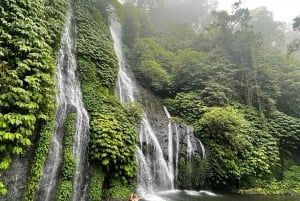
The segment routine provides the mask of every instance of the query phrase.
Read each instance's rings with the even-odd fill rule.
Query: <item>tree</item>
[[[204,85],[205,72],[209,66],[208,59],[208,54],[204,52],[199,52],[188,49],[184,49],[186,50],[182,50],[178,51],[174,59],[173,64],[173,75],[175,83],[175,87],[177,92],[184,91],[192,91],[197,89],[201,89],[205,86]]]
[[[300,39],[294,39],[288,46],[288,55],[289,55],[299,50],[300,48]],[[299,16],[295,18],[294,19],[293,27],[294,31],[300,31],[300,16]]]
[[[300,31],[300,16],[297,17],[292,20],[294,21],[293,25],[293,29],[296,31]]]
[[[199,133],[199,137],[203,142],[206,147],[212,174],[208,176],[208,181],[213,187],[223,189],[225,186],[233,188],[248,187],[253,185],[252,181],[261,179],[268,180],[272,178],[272,171],[279,161],[277,145],[274,137],[273,137],[268,133],[259,128],[257,128],[244,118],[242,111],[229,107],[213,107],[204,114],[201,119],[197,122],[196,127],[197,133]],[[257,119],[253,122],[259,123],[259,119],[255,113],[251,118]]]
[[[157,42],[150,38],[142,38],[137,41],[131,53],[130,58],[130,63],[133,70],[136,74],[137,80],[145,87],[151,90],[156,93],[168,95],[172,91],[173,85],[173,81],[171,75],[169,74],[171,71],[171,62],[173,55],[171,52],[167,51]]]
[[[130,49],[134,45],[136,38],[138,38],[140,34],[141,26],[139,19],[139,11],[131,4],[126,3],[124,7],[125,11],[125,20],[123,26],[123,33],[122,40],[126,46],[127,45]]]
[[[263,41],[266,46],[272,47],[276,47],[281,50],[285,47],[285,42],[284,23],[280,22],[274,21],[273,17],[273,13],[270,11],[265,7],[260,7],[253,10],[251,10],[251,23],[253,26],[254,31],[261,34]]]

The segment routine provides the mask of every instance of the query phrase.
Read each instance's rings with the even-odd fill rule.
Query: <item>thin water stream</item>
[[[67,15],[66,25],[61,42],[61,47],[57,64],[57,70],[56,85],[57,89],[56,100],[57,107],[55,125],[49,152],[43,170],[40,182],[39,183],[39,188],[35,200],[51,201],[56,200],[56,194],[58,181],[60,177],[60,172],[63,160],[63,150],[62,143],[64,132],[64,123],[68,114],[72,112],[76,113],[76,128],[73,141],[73,155],[76,161],[76,169],[73,181],[73,186],[72,201],[80,201],[86,200],[86,193],[87,183],[84,176],[85,168],[86,164],[88,139],[89,119],[88,114],[83,104],[79,80],[76,75],[77,63],[76,65],[74,38],[72,28],[73,14],[71,8]]]
[[[178,176],[178,169],[179,153],[181,148],[179,142],[181,138],[181,144],[186,144],[188,160],[192,160],[193,154],[202,152],[204,155],[203,147],[200,146],[193,133],[194,132],[192,128],[186,125],[182,125],[179,132],[177,123],[171,121],[171,116],[166,107],[163,107],[167,124],[165,128],[160,128],[167,132],[166,134],[167,140],[161,140],[164,138],[164,134],[158,133],[159,131],[154,129],[151,121],[146,113],[143,114],[139,133],[139,141],[137,147],[137,151],[136,155],[138,164],[138,171],[137,175],[138,185],[138,193],[144,196],[144,198],[148,197],[147,200],[153,200],[153,197],[158,190],[171,190],[175,188],[175,180]],[[118,58],[119,64],[119,71],[117,83],[117,93],[121,102],[133,102],[140,99],[140,93],[130,70],[126,68],[126,62],[122,50],[121,31],[121,26],[117,19],[112,8],[111,13],[111,24],[110,29],[114,44],[114,48]],[[155,200],[160,199],[156,195]],[[160,138],[157,136],[161,135]]]
[[[145,194],[147,192],[151,192],[158,188],[163,189],[168,189],[173,187],[173,180],[174,176],[173,172],[168,167],[168,163],[165,158],[159,141],[156,134],[153,129],[147,115],[144,112],[143,116],[139,136],[140,141],[138,147],[137,157],[138,165],[138,188],[141,194]],[[112,14],[111,19],[111,24],[110,29],[111,33],[114,43],[114,48],[118,58],[119,64],[119,71],[117,83],[117,90],[119,98],[122,103],[129,101],[132,102],[136,101],[139,96],[139,93],[133,78],[130,75],[130,71],[125,66],[125,61],[122,50],[121,31],[121,24],[117,21],[117,17]]]
[[[164,108],[166,116],[169,120],[167,128],[168,130],[167,139],[168,147],[167,154],[163,152],[161,142],[158,140],[157,135],[152,127],[149,119],[146,113],[144,113],[139,134],[139,142],[137,146],[137,151],[136,155],[138,163],[138,194],[143,198],[140,200],[153,201],[300,201],[299,197],[291,196],[265,196],[245,195],[222,193],[215,193],[203,190],[200,191],[174,190],[174,182],[178,177],[178,166],[180,145],[185,144],[186,148],[186,154],[187,160],[192,160],[193,154],[199,154],[205,161],[206,155],[204,147],[200,140],[194,136],[193,128],[186,125],[180,125],[176,123],[171,124],[171,116],[168,112],[167,108]],[[117,16],[111,17],[111,24],[110,29],[114,43],[114,47],[119,61],[119,71],[117,85],[117,90],[119,98],[121,102],[133,101],[137,101],[140,95],[135,82],[129,69],[126,68],[126,62],[122,51],[121,30],[121,26],[117,20]],[[124,1],[118,0],[122,3]],[[168,156],[166,158],[164,154]]]

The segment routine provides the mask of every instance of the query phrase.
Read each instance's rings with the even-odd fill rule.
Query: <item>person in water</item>
[[[138,198],[137,194],[133,193],[129,196],[129,201],[138,201],[140,199],[142,198]]]

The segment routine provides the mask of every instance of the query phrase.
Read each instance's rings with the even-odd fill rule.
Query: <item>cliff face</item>
[[[6,1],[1,2],[0,8],[2,15],[0,25],[1,29],[0,44],[0,64],[1,68],[0,77],[1,88],[0,107],[0,148],[0,195],[7,195],[0,199],[9,200],[22,200],[23,195],[27,186],[29,178],[35,170],[35,164],[32,164],[33,151],[37,146],[39,140],[44,137],[42,134],[50,134],[42,131],[52,123],[55,105],[54,100],[55,82],[54,80],[56,55],[60,45],[60,38],[64,26],[65,12],[68,4],[66,0],[50,1],[39,0],[37,1],[16,2]],[[42,143],[47,148],[47,140]]]
[[[129,4],[121,5],[115,0],[78,0],[74,1],[60,0],[30,0],[15,2],[3,0],[0,6],[0,97],[0,201],[67,200],[89,200],[93,201],[125,198],[141,184],[136,153],[149,154],[149,159],[155,159],[157,152],[156,147],[148,141],[149,133],[138,134],[142,128],[139,115],[143,107],[162,153],[165,167],[170,171],[172,183],[164,186],[188,189],[198,189],[203,185],[208,162],[210,169],[208,184],[216,188],[228,188],[251,187],[266,182],[280,190],[275,193],[299,192],[299,178],[293,177],[299,170],[299,154],[300,124],[298,116],[299,62],[263,48],[244,45],[256,42],[248,30],[239,32],[229,29],[224,33],[216,27],[201,35],[196,35],[186,27],[179,26],[180,31],[172,33],[156,33],[151,24],[151,16],[144,13],[144,6],[139,8]],[[110,12],[117,12],[124,29],[123,41],[125,45],[124,64],[129,65],[141,85],[149,90],[139,88],[140,94],[136,101],[140,103],[141,107],[131,104],[121,104],[116,95],[116,84],[119,66],[110,30]],[[81,112],[69,103],[60,105],[57,96],[61,95],[58,84],[60,70],[64,75],[61,81],[67,85],[66,91],[76,91],[78,96],[67,97],[70,102],[83,98],[81,105],[87,109],[85,127],[89,126],[89,133],[78,131],[78,127],[83,127],[79,120]],[[73,41],[62,42],[62,36],[69,10],[73,11],[69,35]],[[52,182],[47,183],[44,175],[55,168],[51,158],[58,160]],[[235,56],[243,53],[242,57],[251,58],[254,66],[247,66]],[[60,53],[69,45],[70,58]],[[82,139],[85,144],[82,154],[77,151]],[[205,144],[210,155],[206,157],[200,137]],[[175,118],[168,115],[161,102],[166,105]],[[56,127],[59,131],[58,142],[54,138]],[[69,68],[70,63],[78,69],[72,73]],[[52,144],[57,145],[59,152],[57,156]],[[106,8],[111,4],[115,7],[114,11]],[[184,121],[193,125],[197,131],[184,123]],[[229,35],[232,45],[225,40]],[[60,59],[66,64],[58,65]],[[80,160],[75,160],[78,155],[82,156]],[[243,48],[248,51],[236,52]],[[48,184],[53,189],[48,192]],[[70,77],[77,78],[73,83]],[[155,165],[149,164],[155,171]],[[45,200],[42,194],[47,194]],[[76,85],[75,89],[69,85]],[[80,137],[85,133],[85,138]],[[49,153],[54,153],[52,158]]]
[[[14,3],[4,2],[0,5],[0,9],[4,14],[1,18],[1,31],[6,34],[0,36],[1,47],[0,51],[1,63],[1,100],[0,109],[1,137],[0,144],[1,148],[0,155],[0,200],[40,200],[44,191],[42,179],[47,164],[47,169],[54,169],[54,163],[50,162],[50,152],[57,153],[52,145],[58,142],[53,140],[55,128],[60,125],[59,148],[62,158],[58,160],[57,175],[53,176],[55,182],[51,182],[52,194],[47,199],[64,200],[98,200],[104,197],[114,197],[114,191],[109,189],[118,185],[113,181],[120,177],[120,182],[130,184],[128,190],[123,194],[116,197],[127,197],[134,188],[134,180],[136,164],[135,155],[136,132],[132,118],[117,100],[114,93],[118,67],[107,22],[106,6],[112,2],[98,1],[71,1],[68,7],[68,1],[60,0],[55,2],[46,0],[34,1],[29,0],[25,3],[20,2]],[[58,66],[60,71],[66,74],[70,73],[69,64],[73,62],[64,53],[59,55],[57,50],[64,51],[75,44],[60,44],[66,17],[72,7],[74,17],[70,29],[70,37],[76,38],[76,49],[70,48],[71,53],[76,54],[76,61],[73,65],[77,66],[77,72],[72,75],[63,76],[62,82],[66,84],[71,83],[70,76],[79,77],[85,106],[90,116],[90,124],[89,155],[85,156],[86,160],[79,162],[75,158],[78,154],[76,148],[78,139],[75,135],[79,126],[79,113],[74,107],[67,103],[60,107],[57,98],[56,103],[57,108],[66,106],[66,117],[60,118],[61,114],[60,109],[55,115],[55,82],[60,79],[55,66],[55,61],[60,59],[69,65]],[[78,166],[82,163],[87,163],[89,168],[82,177],[86,184],[80,189],[86,191],[88,197],[79,199],[75,193],[79,190],[72,190],[78,182]],[[75,117],[69,122],[69,116],[75,113]],[[68,86],[66,90],[73,91]]]

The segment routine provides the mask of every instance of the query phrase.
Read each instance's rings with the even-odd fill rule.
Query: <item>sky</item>
[[[242,7],[246,7],[250,9],[254,9],[261,6],[266,6],[268,10],[272,11],[274,15],[274,20],[277,21],[288,22],[292,22],[295,17],[299,15],[300,15],[300,0],[242,0],[243,4],[242,3]],[[219,3],[218,10],[226,10],[231,11],[231,5],[235,2],[237,2],[237,0],[218,0]]]

